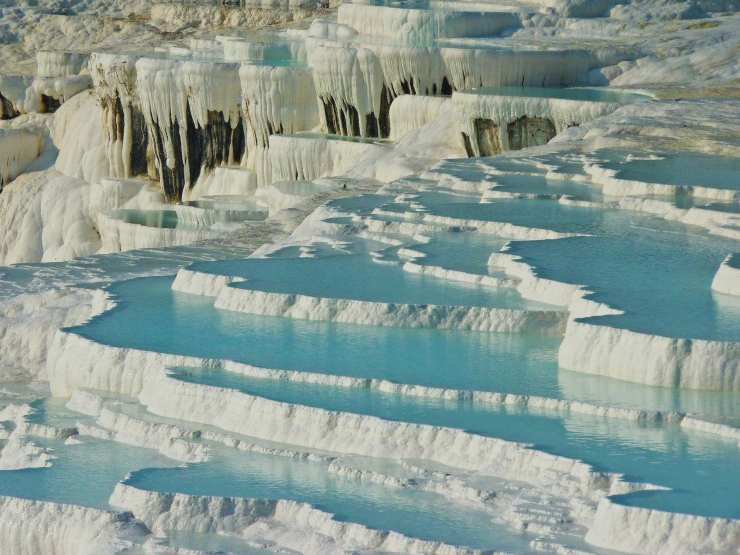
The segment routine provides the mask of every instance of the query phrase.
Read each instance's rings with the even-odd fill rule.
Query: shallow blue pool
[[[268,368],[287,369],[368,378],[381,378],[398,382],[450,388],[483,390],[578,399],[625,407],[689,411],[724,419],[740,417],[740,405],[737,394],[652,388],[590,375],[558,371],[557,360],[558,338],[520,334],[496,334],[441,330],[376,327],[260,316],[213,309],[213,299],[173,292],[170,287],[173,278],[147,278],[113,284],[108,289],[118,303],[116,308],[71,331],[105,344],[208,358],[225,358]]]
[[[458,197],[447,199],[437,192],[433,197],[422,194],[418,200],[430,213],[460,218],[505,222],[525,226],[592,235],[549,241],[513,242],[510,253],[521,256],[536,268],[540,276],[560,281],[584,285],[595,292],[594,298],[626,311],[624,315],[599,318],[602,323],[651,334],[679,337],[740,341],[740,300],[712,294],[710,287],[714,275],[725,256],[737,250],[737,242],[709,235],[698,229],[635,212],[567,206],[548,200],[505,200],[482,204],[476,202],[462,203]],[[404,205],[388,205],[398,211],[406,211]]]
[[[539,450],[588,462],[598,469],[625,474],[628,479],[653,483],[674,489],[679,493],[665,492],[649,496],[649,506],[669,511],[738,518],[740,514],[740,500],[736,494],[740,489],[740,476],[734,470],[740,463],[740,450],[735,442],[701,434],[683,432],[676,426],[644,426],[629,422],[571,414],[566,417],[542,416],[513,408],[503,409],[475,406],[471,403],[399,396],[354,389],[290,383],[283,381],[247,378],[224,371],[181,369],[174,373],[181,380],[235,389],[270,399],[340,411],[370,415],[392,420],[458,428],[476,434],[532,444]]]
[[[522,194],[539,195],[546,197],[566,197],[581,200],[597,201],[601,199],[601,194],[598,189],[590,185],[568,180],[552,179],[537,175],[517,174],[496,175],[496,180],[500,185],[493,190]]]
[[[527,549],[528,538],[492,522],[490,513],[467,505],[457,505],[446,498],[419,490],[388,487],[341,477],[328,472],[326,464],[228,449],[216,444],[208,444],[212,459],[200,464],[180,465],[148,449],[83,436],[81,445],[68,445],[56,440],[34,439],[35,443],[53,449],[57,457],[48,468],[0,471],[0,495],[4,495],[105,509],[110,509],[109,498],[117,483],[122,481],[141,488],[156,491],[186,493],[196,495],[285,499],[305,502],[336,515],[337,520],[356,522],[374,528],[397,531],[421,538],[456,544],[518,551]],[[223,549],[241,547],[238,540],[209,535],[184,533],[171,536],[175,544]],[[43,402],[33,420],[58,425],[72,416],[59,399]]]
[[[109,509],[108,500],[116,484],[134,470],[152,466],[169,467],[176,464],[154,451],[114,442],[82,437],[80,445],[65,445],[63,441],[38,438],[31,438],[35,444],[53,449],[57,457],[49,468],[35,468],[0,472],[0,495],[73,504],[104,509]],[[39,411],[31,420],[36,422],[52,424],[58,426],[73,425],[75,421],[86,418],[64,409],[65,400],[50,399],[38,405]]]
[[[288,458],[251,453],[240,453],[214,447],[215,458],[207,463],[191,465],[176,469],[147,469],[135,472],[126,482],[136,487],[157,491],[186,493],[192,495],[225,496],[270,499],[286,499],[308,503],[321,510],[335,514],[336,520],[356,522],[376,529],[393,530],[415,537],[480,548],[491,548],[527,551],[527,537],[510,531],[492,522],[492,515],[474,507],[458,505],[443,496],[414,489],[392,488],[345,478],[328,473],[325,465]]]
[[[225,358],[271,368],[282,368],[361,377],[375,377],[410,383],[460,388],[501,390],[519,392],[534,390],[539,394],[557,394],[556,362],[559,339],[521,334],[496,334],[439,330],[377,327],[259,316],[213,309],[213,298],[171,292],[172,278],[147,278],[113,284],[109,289],[119,303],[115,309],[92,320],[89,324],[73,328],[76,333],[106,344],[210,358]]]
[[[627,153],[623,151],[606,149],[597,152],[597,156],[603,159],[603,166],[617,171],[617,177],[621,179],[641,181],[651,183],[662,183],[683,186],[702,186],[740,191],[740,158],[727,156],[685,152],[675,153],[655,152],[661,159],[626,159]]]
[[[327,256],[316,258],[261,258],[194,264],[191,269],[210,273],[246,277],[247,282],[234,284],[233,287],[285,294],[301,294],[310,296],[361,300],[374,302],[476,306],[549,310],[557,310],[557,307],[525,300],[512,288],[489,288],[448,281],[436,278],[411,274],[402,270],[399,265],[378,264],[365,254]]]
[[[550,87],[522,87],[506,86],[504,87],[487,87],[477,88],[464,92],[472,94],[503,96],[526,97],[562,99],[591,102],[627,103],[647,101],[652,98],[646,94],[625,90],[591,87],[564,87],[560,88]]]
[[[486,275],[490,273],[488,267],[488,260],[491,254],[498,251],[509,241],[500,238],[481,234],[460,232],[442,232],[430,235],[431,241],[423,244],[411,245],[412,250],[423,252],[426,256],[418,261],[421,263],[481,275]]]

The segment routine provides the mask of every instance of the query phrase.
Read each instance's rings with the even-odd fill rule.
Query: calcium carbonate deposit
[[[411,553],[434,555],[489,553],[740,555],[740,3],[736,0],[166,0],[0,0],[0,555],[289,554]]]

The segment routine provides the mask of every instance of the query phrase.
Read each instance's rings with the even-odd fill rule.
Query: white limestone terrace
[[[70,98],[91,86],[90,76],[86,74],[88,55],[72,51],[62,51],[40,50],[36,55],[36,72],[33,78],[28,77],[0,75],[0,119],[9,119],[23,113],[48,113],[56,111],[60,105]]]
[[[393,146],[380,140],[309,133],[300,133],[292,135],[275,135],[270,138],[269,163],[272,177],[266,182],[295,181],[310,181],[327,176],[341,176],[349,173],[357,166],[378,158],[384,152]]]
[[[660,333],[652,332],[644,325],[636,331],[620,328],[626,322],[590,320],[594,316],[616,315],[624,313],[610,306],[604,301],[594,301],[590,291],[573,283],[566,283],[542,277],[540,270],[504,249],[491,254],[488,264],[505,270],[507,276],[516,280],[515,287],[526,298],[568,307],[570,315],[563,342],[559,350],[559,362],[561,367],[582,372],[609,376],[624,380],[666,387],[738,391],[738,348],[737,335],[729,331],[723,336],[699,336],[693,340],[688,327],[672,336],[668,327],[664,327]],[[393,219],[447,225],[455,223],[468,229],[491,227],[508,236],[516,236],[494,217],[490,221],[462,220],[434,214],[434,210],[422,205],[419,211],[409,210],[405,211],[374,209],[374,215]],[[442,180],[465,181],[463,166],[473,170],[473,164],[461,164],[459,168],[451,164],[448,171],[444,164],[432,174]],[[735,315],[733,303],[725,307],[730,325]],[[506,173],[493,171],[493,177],[503,183],[507,182]],[[409,227],[407,233],[429,233],[429,228]],[[729,271],[727,260],[720,269],[719,274]],[[582,205],[596,209],[598,205],[584,201]],[[714,281],[720,285],[726,281],[721,276]],[[731,242],[725,242],[726,248],[735,248]],[[520,167],[520,171],[526,171],[525,161]],[[376,229],[392,229],[385,225]],[[545,236],[540,239],[559,239]]]
[[[463,121],[461,132],[467,154],[472,157],[494,155],[504,151],[543,145],[569,127],[575,127],[613,112],[625,103],[649,100],[649,96],[636,93],[583,88],[553,89],[541,88],[501,87],[497,88],[482,88],[453,93],[452,102]]]
[[[424,9],[420,6],[410,8],[360,3],[344,3],[339,6],[337,14],[337,23],[354,29],[358,32],[410,44],[428,44],[435,39],[442,38],[481,36],[495,36],[506,30],[511,30],[521,25],[519,17],[511,11],[496,12],[492,11],[466,11],[465,3],[447,3],[444,10]]]
[[[50,371],[53,386],[58,393],[76,391],[80,387],[100,389],[134,395],[140,392],[140,397],[150,410],[160,415],[211,424],[229,430],[244,433],[244,423],[252,420],[242,416],[232,416],[239,425],[229,424],[221,408],[227,405],[234,412],[242,403],[242,399],[264,416],[268,411],[263,405],[266,401],[231,392],[228,403],[224,397],[226,391],[201,386],[180,384],[175,380],[162,374],[162,383],[155,388],[150,381],[155,379],[156,373],[150,372],[153,366],[173,364],[184,365],[202,363],[198,359],[142,352],[130,349],[121,349],[97,345],[70,334],[60,334],[55,340],[55,355],[49,359],[54,361]],[[732,522],[706,520],[699,526],[709,526],[712,530],[712,540],[703,535],[692,536],[691,543],[701,549],[721,552],[732,543],[734,531]],[[311,415],[307,420],[304,416],[305,408],[295,405],[290,411],[291,418],[295,417],[301,426],[301,434],[305,434],[306,423],[316,417],[321,417],[321,411],[311,410],[305,415]],[[165,396],[161,396],[162,388],[170,383],[179,389],[185,388],[192,391],[185,396],[189,401],[175,401],[179,394],[175,394],[175,390]],[[643,419],[644,415],[635,414],[631,415],[627,411],[599,412],[603,409],[594,409],[607,417]],[[282,426],[270,426],[270,435],[264,439],[284,441],[287,436],[273,434],[291,433]],[[589,407],[576,405],[559,407],[549,402],[543,406],[547,410],[595,410]],[[262,374],[270,371],[230,364],[230,371]],[[213,396],[212,403],[204,398],[197,402],[198,413],[190,403],[196,391]],[[435,395],[441,393],[430,390],[417,392],[403,388],[397,392],[406,395]],[[333,425],[334,435],[341,432],[336,426],[352,415],[334,414],[340,419]],[[335,450],[343,444],[322,434],[326,441],[332,442],[330,448],[328,442],[325,447]],[[670,532],[671,541],[678,541],[685,528],[682,524],[675,533]],[[614,541],[603,536],[593,535],[594,543]],[[493,394],[489,400],[479,400],[483,402],[509,402]],[[458,467],[462,460],[451,461],[439,454],[433,457],[442,457],[445,462]],[[659,512],[650,512],[656,518],[675,518]],[[365,448],[355,440],[352,453]],[[261,434],[262,428],[250,428],[250,434]],[[517,478],[522,479],[521,468],[528,468],[517,465]],[[469,456],[464,463],[467,467],[473,463]],[[377,445],[373,442],[373,453],[377,455]],[[506,472],[504,468],[497,466],[496,472]],[[644,545],[637,542],[630,548],[640,550],[635,546]],[[313,379],[310,374],[298,379]],[[378,384],[383,389],[393,384]],[[214,411],[206,408],[215,402]],[[351,387],[357,384],[345,383],[343,387]],[[80,367],[80,360],[87,360],[84,365]],[[297,444],[294,436],[289,443]],[[525,401],[511,399],[516,404]],[[444,392],[446,396],[455,392]],[[643,541],[651,542],[656,540],[648,539]],[[600,531],[593,534],[605,534]],[[638,509],[634,514],[640,514]],[[426,456],[433,456],[428,452]]]
[[[4,184],[11,181],[25,170],[28,165],[35,160],[42,150],[43,140],[39,134],[26,130],[6,129],[0,128],[0,191]]]
[[[717,292],[729,295],[740,295],[740,256],[737,253],[727,256],[718,269],[712,284],[712,289]]]
[[[106,118],[109,172],[114,176],[157,175],[168,199],[182,199],[197,181],[202,167],[206,173],[221,164],[240,164],[256,174],[259,184],[269,184],[271,177],[268,151],[270,135],[314,130],[348,136],[385,137],[390,135],[389,107],[396,96],[405,93],[446,94],[475,86],[499,86],[529,84],[558,86],[580,82],[597,61],[586,51],[574,50],[446,47],[420,48],[388,45],[358,38],[347,44],[348,25],[318,20],[307,31],[249,37],[229,36],[192,40],[187,48],[167,48],[155,53],[140,52],[132,55],[97,53],[90,59],[90,72]],[[200,97],[206,82],[230,98]],[[172,98],[160,108],[158,88],[165,86]],[[202,85],[191,86],[195,73]]]
[[[27,76],[5,75],[0,75],[0,120],[11,119],[16,117],[22,113],[25,109],[25,99],[26,91],[32,79]]]

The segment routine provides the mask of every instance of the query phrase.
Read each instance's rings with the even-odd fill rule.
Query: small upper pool
[[[740,191],[740,157],[734,157],[710,154],[685,152],[675,153],[667,153],[659,152],[654,155],[636,158],[623,151],[608,149],[597,151],[597,155],[604,160],[600,163],[603,167],[617,171],[616,177],[620,179],[689,187],[704,187]]]
[[[522,87],[507,86],[503,87],[485,87],[475,88],[462,92],[462,94],[474,94],[494,96],[501,96],[547,98],[571,100],[589,102],[630,103],[647,101],[653,98],[647,94],[635,91],[593,87]]]
[[[256,205],[232,204],[226,201],[213,198],[203,200],[191,201],[184,204],[182,209],[173,208],[169,209],[144,210],[136,209],[121,209],[115,210],[110,213],[111,218],[131,224],[154,228],[167,229],[206,229],[212,226],[222,224],[234,224],[247,221],[261,221],[266,219],[268,214],[267,209]]]
[[[338,255],[316,258],[259,258],[195,264],[192,269],[209,273],[244,277],[247,281],[231,285],[236,287],[273,293],[309,295],[315,297],[349,299],[373,302],[415,304],[454,305],[539,310],[556,310],[556,307],[523,299],[515,289],[483,287],[405,272],[399,265],[378,264],[366,255]]]
[[[183,227],[179,220],[177,211],[167,209],[161,210],[117,209],[111,213],[111,217],[126,223],[155,228],[172,229]]]

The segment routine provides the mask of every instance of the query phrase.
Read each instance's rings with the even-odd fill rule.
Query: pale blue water
[[[391,201],[394,198],[388,195],[365,194],[356,196],[348,197],[331,201],[328,205],[342,211],[360,215],[367,215],[371,213],[373,209],[378,207]]]
[[[402,382],[447,387],[502,390],[516,392],[535,391],[543,395],[556,395],[556,358],[559,339],[518,334],[495,334],[424,329],[387,328],[257,316],[213,309],[213,299],[173,292],[170,288],[173,278],[149,278],[117,283],[108,288],[119,303],[115,309],[91,320],[90,324],[71,329],[83,336],[111,345],[211,358],[226,358],[261,366],[365,377],[383,378]]]
[[[650,100],[650,96],[633,91],[615,89],[567,87],[562,88],[548,87],[484,87],[476,88],[464,92],[475,94],[488,95],[545,98],[551,98],[593,102],[624,103],[640,102]]]
[[[38,468],[9,471],[0,471],[0,495],[72,504],[104,509],[109,509],[108,500],[116,484],[134,470],[151,466],[166,466],[174,463],[150,450],[134,447],[115,442],[84,438],[81,445],[65,446],[62,441],[33,438],[34,443],[54,449],[58,458],[52,461],[52,466],[47,468]]]
[[[295,48],[291,48],[291,44],[284,42],[266,42],[257,54],[249,57],[244,57],[243,61],[252,63],[282,67],[301,66],[305,65],[305,60],[300,59],[295,57]]]
[[[295,67],[306,67],[305,60],[295,56],[295,49],[291,49],[289,43],[284,40],[280,41],[273,37],[264,36],[258,40],[251,36],[246,38],[259,46],[253,47],[252,52],[247,55],[225,58],[223,52],[219,51],[199,50],[189,52],[184,54],[167,52],[147,52],[145,58],[183,59],[204,63],[248,63],[252,65],[259,65],[290,68]]]
[[[567,152],[557,152],[525,157],[524,160],[534,163],[541,163],[563,175],[588,176],[583,166],[583,160],[582,155],[575,153],[571,153]],[[495,167],[499,167],[499,159],[494,157],[487,160]]]
[[[520,174],[509,174],[494,177],[500,185],[493,190],[522,193],[558,198],[564,196],[580,200],[599,201],[602,197],[600,190],[589,185],[568,180],[547,179],[543,176]]]
[[[476,434],[532,444],[536,449],[571,458],[583,460],[601,470],[625,474],[629,480],[653,483],[676,489],[681,494],[666,493],[650,496],[650,506],[669,511],[738,518],[740,514],[740,475],[734,471],[740,463],[740,450],[735,442],[681,431],[677,426],[642,426],[633,423],[571,414],[566,417],[542,416],[515,409],[484,408],[465,401],[455,402],[432,399],[419,399],[354,389],[248,378],[227,372],[191,369],[180,369],[174,375],[185,381],[229,388],[279,401],[307,405],[332,410],[370,415],[392,420],[457,428]]]
[[[184,226],[179,221],[177,212],[173,210],[149,210],[127,209],[121,209],[113,212],[112,217],[127,223],[157,228],[175,229]]]
[[[588,233],[598,226],[604,215],[604,211],[596,208],[592,209],[560,205],[547,199],[507,200],[497,200],[486,203],[480,203],[477,197],[468,197],[466,201],[463,197],[437,193],[432,197],[428,197],[425,192],[421,198],[415,200],[424,206],[428,213],[455,218],[501,222],[562,232]],[[388,204],[382,209],[402,213],[409,208],[401,204]]]
[[[642,181],[650,183],[664,183],[682,186],[703,186],[740,191],[740,158],[727,156],[684,152],[676,153],[654,152],[662,159],[656,160],[635,159],[627,161],[625,151],[605,149],[597,152],[597,157],[604,159],[603,166],[618,171],[617,177],[621,179]]]
[[[542,243],[526,242],[514,244],[511,251],[537,267],[541,276],[572,283],[583,283],[596,293],[591,297],[626,311],[624,315],[594,318],[590,321],[646,333],[677,337],[740,341],[740,299],[713,295],[709,286],[720,263],[733,247],[731,242],[716,238],[683,234],[680,230],[643,228],[641,219],[632,220],[628,214],[614,214],[611,225],[624,230],[623,236],[611,233],[604,236],[563,239],[547,246]]]
[[[448,281],[428,276],[415,275],[404,271],[397,265],[377,264],[367,255],[337,255],[318,258],[261,258],[196,264],[191,267],[199,271],[247,278],[246,282],[233,285],[235,287],[276,293],[297,294],[321,297],[354,299],[373,302],[475,306],[548,310],[556,310],[556,307],[525,300],[513,289],[495,289]]]
[[[33,443],[53,449],[56,457],[49,468],[37,468],[9,471],[0,471],[0,495],[73,504],[104,509],[109,509],[108,500],[116,484],[127,476],[131,471],[151,466],[169,467],[175,465],[172,461],[151,450],[113,442],[84,437],[80,445],[65,445],[63,441],[33,437]],[[28,420],[33,422],[46,423],[61,427],[74,425],[77,420],[90,420],[78,413],[73,413],[64,408],[65,399],[48,399],[35,405],[39,411]]]
[[[436,386],[531,394],[642,408],[691,410],[731,423],[740,421],[740,397],[731,393],[686,392],[652,388],[557,370],[557,339],[530,336],[369,327],[254,316],[215,310],[210,299],[170,292],[171,278],[148,278],[113,284],[109,289],[120,306],[74,331],[107,344],[212,358],[228,358],[260,366],[374,378]],[[709,284],[724,255],[737,249],[737,243],[644,215],[589,208],[575,208],[544,200],[478,202],[478,197],[426,190],[416,200],[430,212],[568,231],[588,232],[594,236],[554,241],[516,242],[512,250],[536,266],[540,275],[591,287],[596,298],[629,311],[625,315],[594,320],[657,334],[740,340],[740,302],[710,294]],[[655,426],[580,416],[475,407],[467,403],[403,397],[348,389],[243,378],[226,372],[178,369],[180,379],[239,390],[277,400],[398,420],[455,427],[483,435],[530,443],[543,451],[584,460],[602,470],[625,473],[628,479],[662,484],[676,491],[640,493],[616,498],[621,503],[696,514],[740,518],[738,444],[705,434],[683,432],[673,425]],[[77,447],[49,441],[60,456],[52,468],[0,473],[0,493],[104,507],[115,483],[136,468],[130,482],[144,488],[200,494],[297,499],[311,503],[346,520],[445,542],[526,552],[526,538],[491,524],[489,515],[425,492],[390,489],[331,476],[323,465],[217,449],[213,462],[171,469],[171,462],[144,450],[93,440]],[[288,249],[276,258],[197,264],[195,269],[248,276],[248,287],[283,292],[398,302],[523,306],[520,297],[403,273],[398,267],[377,265],[364,255],[295,259]],[[65,282],[113,279],[152,267],[159,271],[202,256],[197,250],[171,258],[165,249],[140,258],[120,256],[55,265],[0,269],[0,295],[5,284],[39,285],[47,278]],[[461,232],[433,233],[431,243],[410,246],[427,254],[426,263],[481,274],[487,273],[487,257],[502,246],[505,240]],[[592,189],[577,183],[547,181],[537,170],[525,175],[492,175],[484,163],[474,171],[510,191],[539,195],[560,194],[595,199]],[[364,215],[385,204],[401,212],[409,207],[393,204],[391,196],[368,195],[333,202],[337,208]],[[46,402],[32,420],[72,426],[78,416]],[[208,545],[213,538],[185,538],[193,545]],[[451,168],[464,177],[464,163]]]
[[[119,307],[78,330],[85,336],[111,344],[208,357],[231,358],[263,366],[393,379],[407,383],[534,393],[559,397],[555,356],[556,342],[544,350],[542,339],[519,337],[512,350],[501,352],[501,342],[488,343],[496,335],[435,332],[430,330],[399,330],[305,322],[215,311],[210,300],[173,293],[167,289],[170,280],[161,277],[116,284],[110,288],[120,301]],[[652,429],[631,424],[570,416],[566,419],[474,409],[462,403],[447,404],[428,400],[411,400],[362,392],[234,378],[239,383],[225,383],[225,374],[212,374],[215,385],[238,387],[270,398],[409,421],[455,426],[477,433],[534,443],[538,448],[586,461],[606,470],[626,472],[630,478],[681,488],[680,494],[664,493],[628,501],[669,510],[736,517],[739,509],[732,493],[738,489],[732,469],[739,462],[736,444],[685,433],[671,427]],[[208,483],[198,475],[198,486],[212,495],[217,487],[227,488],[234,495],[234,484],[224,478],[224,468],[215,468]],[[181,477],[175,477],[168,487],[169,472],[143,487],[183,489]],[[368,517],[355,501],[337,511],[351,520]],[[251,482],[243,495],[259,496]],[[405,522],[401,516],[393,515],[397,530]],[[409,534],[420,521],[409,519]],[[373,525],[383,527],[388,522],[380,521]],[[492,363],[498,355],[501,366]],[[286,488],[295,494],[297,486]]]
[[[167,275],[175,273],[179,268],[198,261],[243,257],[245,250],[241,245],[213,244],[194,245],[153,249],[134,250],[120,253],[88,256],[65,262],[29,263],[0,267],[0,298],[6,298],[17,294],[42,291],[57,287],[65,287],[95,283],[103,285],[110,282],[145,275]]]
[[[394,488],[342,478],[329,473],[325,464],[233,450],[216,444],[208,444],[213,459],[201,464],[180,465],[159,455],[155,451],[83,436],[81,445],[66,445],[60,441],[33,438],[35,443],[53,449],[57,457],[48,468],[0,471],[0,495],[72,504],[103,509],[115,508],[107,503],[115,486],[120,481],[148,490],[203,495],[295,500],[335,514],[337,519],[360,523],[370,527],[401,532],[417,537],[457,544],[527,552],[527,538],[502,526],[493,524],[489,513],[467,506],[459,506],[438,495],[417,490]],[[242,553],[245,546],[237,540],[210,535],[180,533],[171,536],[175,544],[225,549],[230,548]],[[71,416],[58,399],[44,402],[34,420],[58,425]]]
[[[680,337],[740,341],[740,301],[712,295],[710,287],[715,272],[726,255],[738,249],[735,241],[708,235],[698,229],[635,212],[566,206],[547,200],[502,200],[480,205],[472,196],[469,203],[462,203],[459,196],[445,198],[439,193],[416,199],[432,213],[452,217],[506,222],[524,226],[593,235],[550,241],[513,242],[511,251],[535,266],[540,276],[570,283],[583,284],[595,292],[594,298],[626,311],[624,315],[598,318],[603,323],[646,333]],[[390,204],[384,207],[404,212],[403,205]]]
[[[526,536],[514,533],[492,523],[490,514],[470,506],[458,505],[439,495],[412,489],[391,488],[344,478],[327,473],[325,465],[321,464],[255,453],[240,453],[212,446],[215,456],[211,462],[174,469],[147,469],[136,472],[125,482],[140,488],[158,491],[187,493],[193,495],[230,496],[269,499],[285,499],[309,503],[316,508],[334,514],[337,520],[361,523],[372,528],[396,531],[420,538],[480,548],[510,549],[527,552]]]
[[[723,418],[740,417],[740,405],[737,394],[652,388],[594,376],[558,371],[557,360],[558,338],[520,334],[495,334],[425,329],[387,328],[259,316],[213,309],[213,299],[173,292],[170,287],[173,278],[146,278],[113,284],[108,289],[118,303],[116,308],[71,331],[109,345],[208,358],[230,359],[263,367],[392,380],[397,382],[451,388],[484,390],[562,398],[574,398],[627,407],[691,411]]]
[[[412,245],[412,249],[426,254],[427,256],[420,260],[421,263],[481,275],[488,275],[488,260],[491,254],[499,251],[509,240],[480,234],[460,232],[444,232],[431,235],[431,241],[427,243]]]
[[[182,215],[178,215],[177,211],[168,209],[158,210],[120,209],[112,212],[110,217],[132,224],[155,228],[178,229],[194,229],[201,227],[196,222],[198,215],[194,215],[192,220]],[[238,206],[230,210],[223,201],[209,200],[187,202],[186,205],[209,210],[208,221],[215,223],[229,223],[247,221],[259,221],[267,218],[267,209],[245,209]]]

